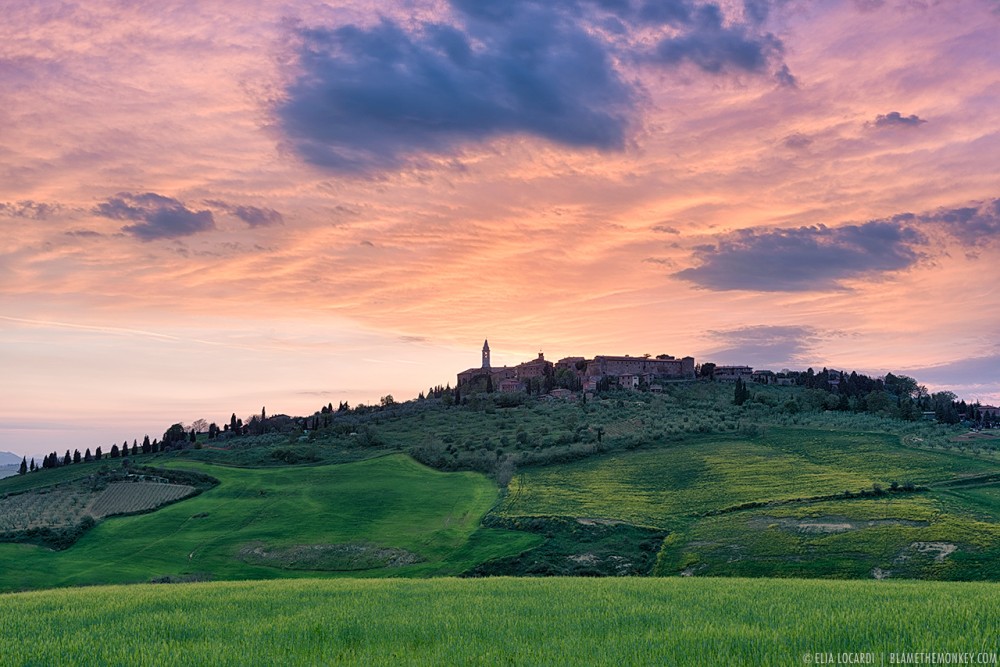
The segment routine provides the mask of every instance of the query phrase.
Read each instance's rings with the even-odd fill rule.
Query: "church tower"
[[[484,340],[484,345],[482,351],[482,368],[488,370],[491,368],[490,361],[490,350],[488,344],[488,340]]]

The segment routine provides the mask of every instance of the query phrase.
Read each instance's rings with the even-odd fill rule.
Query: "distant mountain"
[[[0,466],[13,465],[19,465],[22,460],[22,456],[17,455],[9,452],[0,452]]]

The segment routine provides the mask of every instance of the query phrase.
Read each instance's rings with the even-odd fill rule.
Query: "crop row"
[[[196,490],[190,486],[149,482],[117,482],[109,485],[90,505],[90,513],[97,518],[101,518],[112,515],[147,511],[187,496]]]
[[[43,527],[58,528],[77,525],[86,513],[88,504],[96,494],[87,489],[75,487],[56,487],[43,492],[38,492],[19,494],[0,499],[0,534],[33,528]]]

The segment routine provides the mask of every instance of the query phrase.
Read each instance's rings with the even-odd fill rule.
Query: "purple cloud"
[[[884,128],[901,127],[905,128],[912,127],[916,127],[928,121],[920,118],[914,114],[908,116],[904,116],[899,112],[893,111],[886,114],[879,114],[874,121],[874,126],[878,128]]]
[[[150,192],[138,194],[123,192],[97,205],[94,209],[95,214],[115,220],[132,221],[137,224],[122,226],[122,231],[130,234],[143,241],[148,241],[167,238],[178,238],[214,229],[214,218],[210,210],[194,211],[189,209],[176,199]]]
[[[767,2],[747,0],[743,20],[728,20],[718,3],[689,0],[512,0],[485,3],[477,0],[450,0],[453,14],[448,21],[406,25],[384,18],[374,26],[319,27],[299,30],[299,72],[275,110],[281,127],[303,159],[340,172],[365,173],[415,164],[423,154],[453,155],[469,144],[499,136],[530,135],[568,146],[604,150],[623,150],[631,128],[638,122],[639,101],[644,97],[637,84],[620,70],[619,62],[639,62],[668,67],[688,62],[711,74],[734,70],[762,73],[782,55],[781,41],[760,27],[767,15]],[[670,28],[670,36],[647,48],[634,36],[651,25]],[[782,65],[775,76],[786,85],[794,85],[794,76]]]

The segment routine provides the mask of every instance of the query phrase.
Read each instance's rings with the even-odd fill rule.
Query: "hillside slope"
[[[84,584],[203,579],[263,579],[337,574],[411,576],[457,573],[488,558],[519,553],[540,541],[531,535],[480,528],[480,519],[496,500],[497,487],[478,473],[438,473],[403,455],[392,455],[351,464],[267,469],[239,469],[188,462],[170,462],[168,466],[210,474],[222,482],[214,489],[146,515],[112,518],[100,523],[69,549],[59,552],[22,544],[0,544],[0,591]]]
[[[942,579],[1000,579],[1000,489],[995,478],[1000,469],[994,461],[903,446],[896,435],[770,427],[756,438],[707,436],[678,444],[614,453],[561,466],[526,470],[512,481],[509,494],[498,512],[514,527],[531,517],[564,516],[587,522],[620,522],[672,531],[664,542],[657,569],[658,574],[829,577],[912,577]]]

